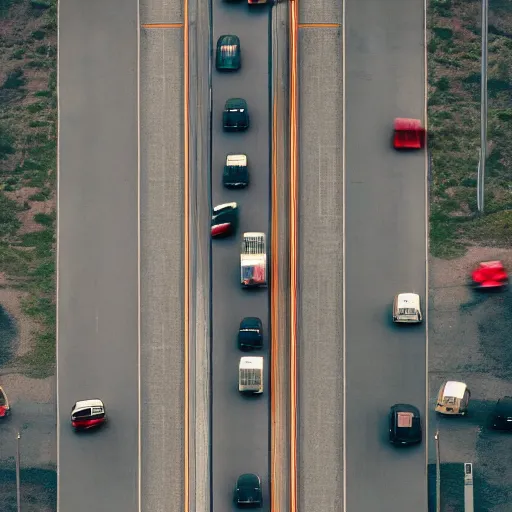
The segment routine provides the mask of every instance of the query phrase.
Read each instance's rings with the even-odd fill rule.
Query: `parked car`
[[[396,118],[394,121],[394,131],[393,144],[395,149],[420,149],[424,147],[426,134],[424,127],[419,119],[405,118]]]
[[[11,412],[10,407],[10,405],[6,394],[2,387],[0,385],[0,419],[5,418],[9,416]]]
[[[448,415],[458,415],[462,416],[467,414],[471,393],[469,389],[465,383],[456,381],[446,381],[440,388],[437,399],[435,411],[441,414]]]
[[[248,351],[260,349],[263,347],[263,329],[261,319],[256,317],[244,317],[240,323],[238,334],[238,348],[243,351]]]
[[[238,206],[236,202],[232,202],[219,205],[213,208],[211,227],[211,237],[216,238],[225,237],[235,233],[238,223]]]
[[[422,433],[420,413],[418,409],[414,406],[409,404],[395,404],[390,408],[389,417],[389,441],[395,445],[408,445],[420,443],[422,440]]]
[[[422,322],[422,315],[419,295],[414,293],[400,293],[394,297],[393,303],[392,318],[393,322],[398,323],[418,323]]]
[[[508,274],[501,261],[496,260],[494,261],[489,261],[481,262],[476,269],[473,270],[471,277],[473,287],[480,289],[502,289],[508,285]]]
[[[241,65],[241,49],[239,36],[234,35],[221,35],[217,41],[216,56],[216,69],[219,71],[235,71],[240,69]]]
[[[262,494],[261,481],[258,475],[249,473],[238,476],[234,493],[234,501],[237,507],[243,508],[241,507],[260,508],[262,505]]]
[[[231,98],[226,101],[223,113],[223,130],[230,132],[235,131],[235,132],[248,130],[249,126],[249,116],[247,102],[241,98]]]
[[[76,430],[86,430],[99,427],[107,421],[107,418],[104,403],[99,399],[89,399],[76,402],[73,406],[71,412],[71,421],[72,427]]]
[[[494,429],[501,430],[512,430],[512,396],[505,396],[497,401],[492,416],[492,425]]]
[[[226,158],[223,174],[223,185],[227,188],[244,188],[248,186],[249,182],[248,162],[246,154],[228,154]]]

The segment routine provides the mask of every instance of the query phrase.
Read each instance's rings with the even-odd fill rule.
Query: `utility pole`
[[[436,451],[436,512],[441,512],[441,485],[440,462],[440,451],[439,436],[439,432],[437,431],[434,437],[435,441]]]
[[[21,512],[21,497],[20,474],[20,440],[21,436],[19,432],[17,434],[17,438],[16,443],[17,441],[16,454],[16,479],[17,499],[17,512]]]
[[[482,0],[481,13],[482,48],[481,65],[481,133],[480,156],[478,169],[477,186],[477,208],[480,213],[484,214],[484,190],[485,172],[487,153],[487,71],[488,41],[488,0]]]

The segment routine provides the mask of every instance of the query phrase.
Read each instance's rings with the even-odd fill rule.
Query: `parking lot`
[[[489,415],[498,398],[512,394],[512,352],[509,347],[512,329],[512,294],[510,290],[504,292],[486,294],[475,292],[467,286],[471,270],[480,261],[501,259],[509,271],[512,267],[512,250],[480,248],[471,248],[464,257],[456,260],[440,260],[431,258],[430,265],[429,326],[429,389],[430,403],[429,426],[429,463],[435,463],[434,433],[438,428],[440,435],[440,456],[442,464],[442,512],[463,512],[463,472],[460,463],[473,462],[475,510],[479,512],[509,512],[512,508],[512,434],[505,432],[495,432],[488,428]],[[435,402],[440,385],[446,380],[460,380],[468,385],[472,394],[467,417],[441,417],[434,413]]]

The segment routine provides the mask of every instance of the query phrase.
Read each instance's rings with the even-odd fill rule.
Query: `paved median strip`
[[[152,24],[142,24],[141,27],[145,29],[167,29],[171,28],[172,29],[181,28],[185,27],[183,23],[156,23]]]

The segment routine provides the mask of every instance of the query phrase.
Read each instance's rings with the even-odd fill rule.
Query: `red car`
[[[72,408],[71,415],[71,422],[72,426],[76,431],[89,429],[98,427],[104,424],[107,420],[105,408],[103,402],[98,399],[90,399],[76,402]]]
[[[238,223],[238,207],[236,202],[231,202],[216,206],[213,210],[211,226],[211,236],[214,238],[219,238],[228,236],[235,233]]]
[[[505,287],[508,283],[508,274],[501,261],[489,261],[485,262],[481,262],[477,268],[472,273],[472,283],[475,288],[484,289],[497,289]]]
[[[395,149],[420,149],[424,147],[425,139],[425,131],[419,119],[403,118],[396,118],[394,121],[394,133],[393,144]]]

